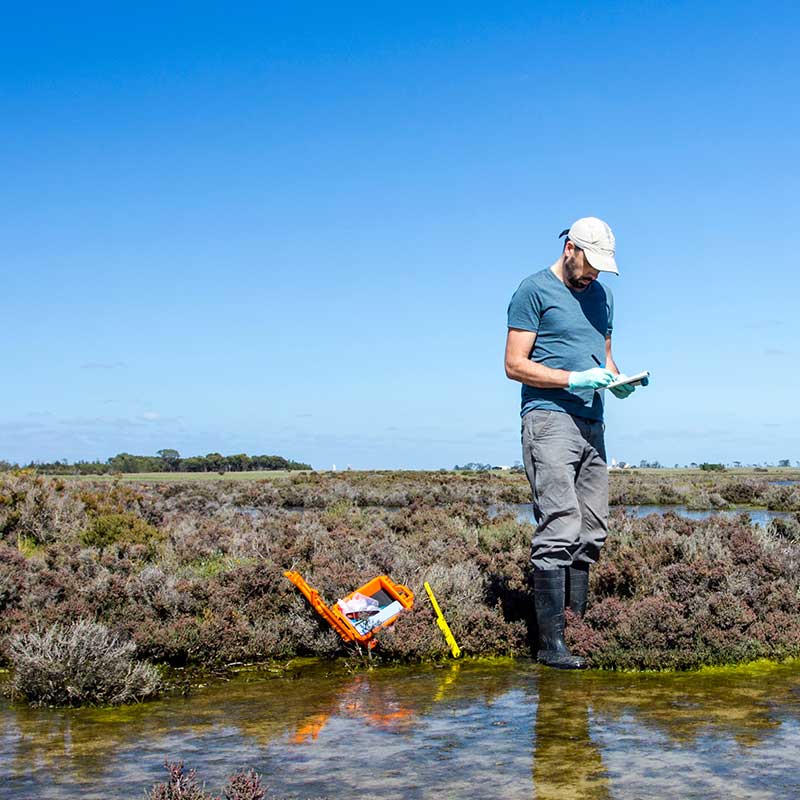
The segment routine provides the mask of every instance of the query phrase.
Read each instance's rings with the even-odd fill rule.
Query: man
[[[509,303],[505,367],[508,378],[522,382],[522,439],[524,467],[531,486],[537,527],[532,542],[533,587],[539,637],[538,662],[569,670],[586,666],[584,659],[572,655],[564,643],[565,605],[580,616],[585,612],[590,564],[596,563],[607,532],[608,502],[608,479],[603,431],[603,389],[621,374],[612,357],[613,300],[610,290],[596,280],[602,271],[618,275],[613,232],[605,222],[593,217],[581,218],[559,236],[566,236],[562,254],[553,265],[524,279]],[[635,390],[631,384],[609,390],[623,400]]]

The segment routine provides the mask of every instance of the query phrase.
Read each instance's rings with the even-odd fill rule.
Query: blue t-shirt
[[[594,280],[584,292],[575,292],[568,287],[548,268],[527,277],[514,294],[508,308],[508,327],[538,333],[529,359],[552,368],[570,371],[580,371],[599,366],[592,356],[605,365],[605,340],[613,331],[613,299],[609,288]],[[602,393],[591,389],[578,390],[537,388],[522,384],[522,415],[533,409],[555,410],[594,420],[603,420],[603,404]]]

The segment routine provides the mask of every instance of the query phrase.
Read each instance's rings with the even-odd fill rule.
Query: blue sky
[[[556,260],[559,232],[579,216],[600,215],[616,231],[621,277],[607,279],[616,297],[615,356],[623,371],[651,370],[652,385],[625,401],[607,401],[608,456],[662,462],[800,460],[795,323],[800,270],[796,264],[799,161],[798,53],[792,38],[800,13],[788,3],[467,3],[427,4],[146,4],[121,10],[94,3],[41,5],[6,14],[0,36],[0,141],[5,401],[0,407],[0,457],[14,461],[105,458],[122,451],[150,454],[170,446],[187,455],[221,452],[276,453],[327,468],[436,468],[474,460],[508,465],[519,458],[519,387],[505,378],[502,365],[508,300],[522,278]]]

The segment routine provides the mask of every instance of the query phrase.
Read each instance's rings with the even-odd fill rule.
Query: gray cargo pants
[[[608,480],[603,423],[555,411],[533,409],[522,418],[522,444],[524,465],[533,493],[533,505],[537,526],[532,542],[531,561],[535,569],[553,569],[577,562],[596,563],[607,533],[608,503]]]

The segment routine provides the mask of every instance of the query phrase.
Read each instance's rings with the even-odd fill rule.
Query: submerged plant
[[[266,791],[261,785],[261,778],[253,769],[246,772],[237,773],[230,777],[228,783],[223,791],[226,800],[263,800],[266,796]]]
[[[154,785],[147,796],[147,800],[220,800],[205,792],[203,787],[197,781],[195,769],[185,771],[183,762],[165,763],[165,768],[169,774],[168,780]]]
[[[198,781],[196,771],[192,769],[186,771],[183,762],[165,763],[165,768],[169,774],[168,780],[154,785],[146,796],[146,800],[221,800],[220,796],[207,793],[204,788]],[[223,791],[225,800],[264,800],[267,791],[262,787],[260,776],[253,770],[236,773],[230,777]]]

